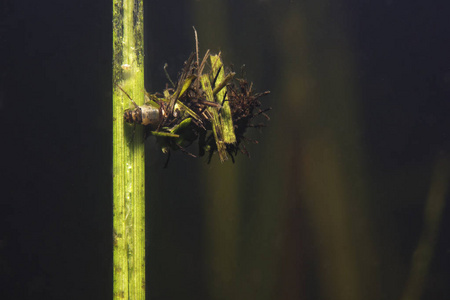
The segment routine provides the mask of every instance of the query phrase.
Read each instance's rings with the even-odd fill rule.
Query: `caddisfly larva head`
[[[142,124],[142,111],[140,107],[130,110],[126,110],[124,113],[124,118],[125,122],[132,124]]]
[[[124,112],[124,121],[131,124],[150,125],[154,126],[159,124],[161,118],[159,109],[145,105],[144,106],[140,106],[134,109],[126,110]]]

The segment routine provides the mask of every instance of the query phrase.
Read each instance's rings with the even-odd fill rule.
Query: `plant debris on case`
[[[234,160],[234,156],[239,152],[249,155],[242,141],[258,142],[244,137],[247,127],[263,127],[265,124],[253,124],[252,121],[256,116],[261,115],[270,120],[266,113],[270,108],[262,110],[259,98],[271,92],[254,93],[251,85],[243,78],[236,78],[235,73],[224,69],[220,54],[212,55],[208,50],[202,60],[199,60],[197,35],[195,31],[196,39],[196,52],[192,53],[184,64],[176,84],[169,79],[173,87],[167,87],[162,93],[150,94],[146,92],[144,105],[139,106],[130,98],[135,108],[124,111],[124,118],[127,123],[146,125],[146,136],[151,135],[155,136],[163,152],[170,154],[170,150],[179,150],[191,156],[196,157],[185,148],[198,139],[199,153],[200,157],[209,152],[208,163],[213,155],[217,151],[221,162],[227,160],[227,154]]]

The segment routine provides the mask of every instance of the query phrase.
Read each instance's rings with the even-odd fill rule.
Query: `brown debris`
[[[262,110],[259,98],[269,94],[270,92],[255,93],[246,79],[240,78],[231,78],[222,86],[215,86],[215,82],[219,72],[212,74],[212,69],[207,62],[210,55],[209,49],[203,59],[199,61],[197,44],[196,52],[192,53],[184,65],[174,88],[167,87],[163,93],[147,94],[148,98],[159,106],[160,122],[156,125],[147,125],[147,135],[155,135],[165,153],[171,150],[179,150],[191,156],[195,156],[184,148],[198,139],[200,157],[209,151],[209,162],[214,152],[218,151],[212,128],[213,117],[209,108],[217,109],[219,114],[226,100],[229,104],[236,138],[236,144],[226,144],[226,151],[234,162],[234,156],[239,152],[249,155],[242,141],[252,141],[244,136],[248,127],[262,127],[264,124],[253,124],[252,122],[257,116],[262,115],[268,120],[270,119],[266,113],[270,108]],[[207,100],[206,93],[202,88],[200,79],[204,74],[208,74],[212,87],[217,90],[226,89],[226,99],[218,99],[214,102]],[[133,123],[134,120],[139,120],[138,116],[131,117],[129,110],[125,115],[126,121]],[[224,77],[230,74],[235,74],[225,69]]]

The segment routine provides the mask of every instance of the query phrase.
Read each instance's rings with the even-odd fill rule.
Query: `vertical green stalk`
[[[123,114],[125,109],[130,107],[131,102],[117,86],[121,86],[138,105],[142,105],[144,101],[143,28],[143,0],[113,0],[113,232],[114,236],[113,255],[114,273],[113,278],[114,284],[113,291],[114,299],[145,299],[145,198],[144,149],[142,128],[138,125],[135,131],[128,125],[124,123]]]

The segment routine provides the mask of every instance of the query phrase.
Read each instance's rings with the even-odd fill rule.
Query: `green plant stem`
[[[145,194],[144,151],[143,134],[141,126],[133,127],[124,123],[123,115],[125,109],[130,107],[131,102],[117,86],[121,86],[139,106],[144,102],[143,34],[143,0],[113,0],[113,232],[114,236],[113,255],[114,272],[113,277],[114,284],[113,291],[114,299],[145,299]]]

